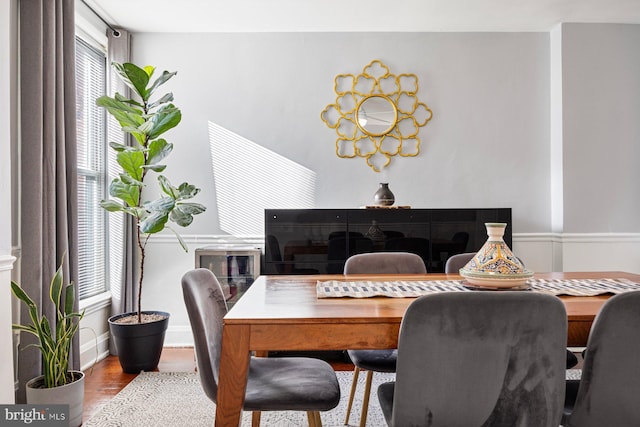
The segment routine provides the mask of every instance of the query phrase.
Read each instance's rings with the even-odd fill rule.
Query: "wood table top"
[[[392,298],[384,297],[362,298],[316,298],[316,281],[338,280],[343,281],[371,280],[376,281],[414,280],[461,280],[459,275],[430,273],[425,275],[283,275],[261,276],[251,285],[246,293],[233,307],[225,318],[225,324],[288,323],[292,321],[301,322],[332,322],[337,320],[341,322],[366,323],[376,319],[386,321],[393,320],[400,321],[407,307],[416,298]],[[568,320],[592,320],[602,305],[612,295],[608,294],[595,296],[559,296],[565,304]],[[640,283],[640,275],[616,271],[608,272],[570,272],[536,273],[534,277],[545,279],[584,279],[621,278]]]

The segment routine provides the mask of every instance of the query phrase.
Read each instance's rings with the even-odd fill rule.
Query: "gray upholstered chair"
[[[265,358],[251,357],[243,409],[247,411],[253,411],[252,426],[258,426],[260,421],[260,411],[279,411],[290,410],[307,411],[310,427],[321,426],[319,411],[330,410],[338,405],[340,397],[340,390],[336,375],[332,367],[327,363],[318,359],[304,358]],[[201,384],[208,398],[216,403],[223,320],[227,308],[219,282],[209,269],[196,269],[185,273],[182,279],[183,294],[194,337],[196,358]]]
[[[445,268],[445,274],[458,274],[459,270],[465,266],[475,255],[475,253],[463,253],[461,254],[453,255],[446,261]],[[574,353],[567,349],[566,350],[566,369],[572,368],[578,364],[578,360]],[[520,262],[522,263],[522,261],[519,257]]]
[[[567,321],[564,305],[559,298],[547,294],[519,291],[442,292],[417,298],[408,308],[403,319],[399,337],[396,381],[382,384],[378,389],[378,397],[388,426],[422,426],[441,427],[472,426],[495,427],[511,426],[530,427],[558,427],[562,415],[565,377],[564,352],[567,335]]]
[[[402,252],[376,252],[355,255],[348,258],[344,267],[344,274],[426,274],[427,271],[424,262],[420,256],[412,253]],[[349,423],[350,414],[355,393],[360,370],[367,371],[361,416],[359,426],[364,427],[366,423],[373,372],[395,372],[397,352],[394,348],[388,350],[347,350],[348,355],[354,364],[355,368],[348,404],[345,424]]]
[[[640,290],[612,296],[604,305],[596,317],[590,333],[582,371],[582,376],[578,387],[572,387],[576,382],[568,382],[563,425],[574,427],[591,427],[610,426],[623,427],[640,426]]]
[[[477,253],[463,253],[454,255],[448,258],[445,264],[445,274],[458,274],[460,269],[466,265],[475,255]]]

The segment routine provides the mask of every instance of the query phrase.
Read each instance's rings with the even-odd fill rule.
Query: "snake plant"
[[[29,333],[37,337],[38,342],[27,347],[33,346],[39,349],[43,358],[44,387],[49,388],[65,385],[72,380],[69,374],[69,357],[73,338],[78,330],[80,320],[84,317],[84,312],[73,312],[74,300],[74,291],[73,282],[63,286],[63,279],[62,266],[60,266],[51,280],[49,291],[50,300],[54,303],[56,315],[55,323],[51,322],[46,316],[40,314],[40,310],[33,300],[16,282],[12,281],[11,286],[12,293],[27,306],[31,323],[26,325],[13,324],[11,328]]]

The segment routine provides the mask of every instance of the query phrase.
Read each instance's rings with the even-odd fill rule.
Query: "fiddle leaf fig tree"
[[[176,72],[163,71],[162,75],[151,81],[155,68],[150,66],[140,67],[131,63],[112,63],[113,67],[119,77],[132,91],[135,97],[130,99],[118,93],[113,97],[104,96],[97,99],[95,104],[104,108],[119,122],[123,131],[133,136],[133,145],[129,146],[113,142],[108,143],[116,153],[116,159],[122,170],[118,177],[114,178],[109,187],[109,193],[112,199],[101,201],[101,206],[109,212],[123,212],[135,218],[137,234],[137,244],[140,256],[137,309],[138,323],[142,321],[141,305],[142,285],[144,276],[145,254],[146,245],[150,236],[167,228],[174,232],[182,248],[187,252],[187,246],[178,233],[169,225],[169,221],[185,228],[193,222],[193,216],[204,212],[206,208],[201,204],[188,201],[199,193],[200,189],[186,182],[174,187],[167,177],[161,174],[167,167],[162,162],[173,151],[173,144],[159,137],[179,124],[181,120],[181,110],[172,104],[173,94],[167,93],[154,100],[151,99],[157,89],[174,76]],[[142,191],[147,185],[148,178],[150,171],[157,175],[158,199],[146,200],[153,193],[149,187],[145,188],[145,200],[142,196]]]

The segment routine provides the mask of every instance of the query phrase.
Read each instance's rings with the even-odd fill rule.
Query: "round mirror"
[[[392,100],[385,96],[381,95],[370,95],[361,100],[356,109],[357,121],[358,127],[366,134],[373,136],[378,136],[385,135],[393,129],[397,121],[397,109]]]

